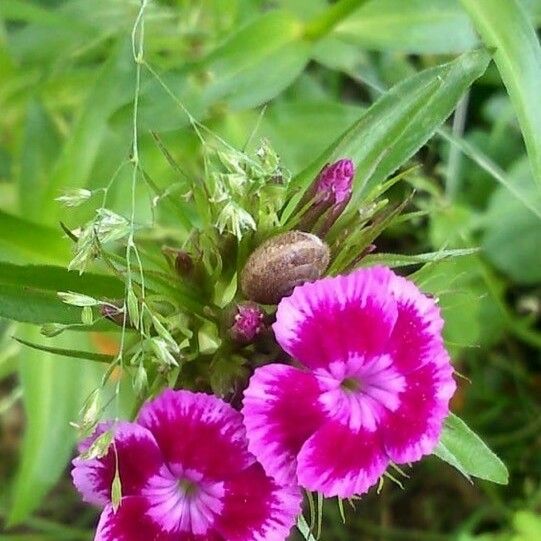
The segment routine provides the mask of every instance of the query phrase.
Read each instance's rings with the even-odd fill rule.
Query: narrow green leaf
[[[452,249],[413,255],[407,255],[387,253],[383,253],[371,254],[363,258],[361,262],[361,266],[375,265],[375,264],[388,266],[392,268],[396,268],[406,266],[419,264],[437,262],[447,259],[466,256],[478,253],[480,249],[474,248],[466,249]]]
[[[508,484],[508,471],[504,464],[468,426],[456,415],[450,414],[446,421],[441,439],[433,454],[456,468],[468,479],[472,476],[491,481],[500,484]]]
[[[78,362],[60,358],[50,353],[29,349],[19,356],[19,376],[24,393],[23,398],[26,417],[26,427],[21,452],[19,466],[12,492],[13,496],[8,521],[10,525],[21,523],[40,503],[41,499],[53,486],[64,471],[71,454],[76,434],[69,422],[77,419],[78,413],[86,397],[100,384],[103,368],[94,363]],[[66,348],[81,347],[81,336],[67,335],[56,339]],[[39,339],[39,330],[34,328],[21,329],[25,341],[34,342]]]
[[[539,97],[541,85],[541,47],[535,29],[529,19],[527,12],[518,0],[461,0],[462,4],[471,17],[476,27],[487,46],[495,48],[494,59],[515,109],[525,142],[534,176],[541,187],[541,101]]]
[[[60,136],[57,128],[45,109],[39,101],[31,99],[28,107],[22,151],[20,161],[20,167],[18,187],[20,210],[25,216],[30,216],[35,222],[39,221],[44,208],[54,204],[50,201],[43,201],[43,195],[47,186],[49,169],[57,157],[60,147]]]
[[[288,86],[301,72],[308,61],[311,48],[309,44],[301,39],[302,31],[302,24],[288,12],[279,10],[269,12],[235,34],[221,47],[212,53],[204,62],[204,68],[216,74],[216,79],[203,90],[202,98],[208,105],[227,98],[230,108],[252,107],[271,99]]]
[[[378,184],[393,173],[427,141],[450,114],[467,88],[485,71],[490,57],[485,51],[475,51],[462,55],[452,62],[424,70],[401,82],[382,95],[372,106],[321,155],[308,167],[293,179],[291,185],[292,189],[303,189],[310,183],[325,164],[343,157],[350,157],[357,165],[356,185],[351,204],[355,208],[362,198],[364,188]],[[294,198],[284,215],[288,217],[298,200]]]
[[[36,324],[40,324],[52,322],[55,323],[72,324],[81,322],[81,309],[77,307],[66,305],[60,300],[54,292],[43,290],[28,288],[24,286],[0,284],[0,316],[11,320]]]
[[[126,44],[118,45],[103,66],[84,103],[49,177],[43,197],[43,201],[53,201],[65,188],[81,188],[87,186],[100,149],[108,134],[108,121],[112,114],[133,97],[134,74],[131,52]],[[43,218],[50,221],[58,217],[62,206],[50,204],[43,211]],[[125,148],[119,145],[119,149],[107,148],[106,151],[117,150],[118,160],[115,167],[125,155]],[[127,134],[128,125],[122,126]]]
[[[61,356],[68,357],[74,359],[83,359],[106,363],[110,363],[114,360],[114,356],[103,354],[86,351],[82,351],[74,349],[68,349],[43,345],[30,342],[22,338],[14,337],[16,341],[24,345],[33,349],[50,353]]]
[[[0,262],[0,316],[17,321],[39,324],[48,323],[61,323],[66,324],[81,323],[81,312],[80,308],[63,303],[57,295],[57,290],[66,288],[79,293],[94,296],[101,299],[106,298],[119,298],[123,296],[123,283],[117,279],[107,276],[92,274],[79,275],[60,267],[48,266],[21,266]]]
[[[0,210],[0,261],[32,263],[66,263],[70,257],[70,244],[62,238],[60,231],[31,222],[4,212]]]
[[[258,106],[272,99],[285,89],[299,76],[309,60],[312,46],[308,41],[302,39],[303,24],[288,11],[272,10],[256,18],[247,25],[241,28],[199,62],[179,70],[172,70],[160,76],[164,85],[168,87],[165,91],[179,97],[174,100],[183,104],[197,120],[208,116],[213,106],[227,101],[228,108],[235,110]],[[171,115],[171,100],[163,100],[164,89],[156,78],[143,90],[140,115],[142,129],[162,132],[188,124],[187,114],[179,108],[176,114]],[[131,115],[131,109],[126,107],[121,118],[125,122]],[[202,81],[201,74],[212,75]]]
[[[71,272],[62,267],[45,265],[17,265],[0,262],[0,284],[22,285],[31,288],[53,291],[71,291],[95,297],[121,298],[124,294],[124,283],[115,277],[91,273],[80,275],[76,272]]]
[[[357,44],[366,49],[381,50],[395,50],[412,53],[458,53],[471,49],[478,41],[472,24],[461,8],[457,0],[387,0],[380,0],[367,4],[339,24],[333,34],[348,42]]]
[[[506,191],[501,186],[490,198],[484,221],[484,230],[482,242],[483,250],[490,262],[499,270],[507,275],[516,283],[538,285],[541,280],[541,224],[538,217],[528,212],[524,212],[519,202],[509,197]],[[537,185],[533,182],[526,156],[512,167],[509,174],[515,186],[525,198],[541,211],[541,191],[537,189]]]

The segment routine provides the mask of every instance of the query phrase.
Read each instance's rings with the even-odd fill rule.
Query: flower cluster
[[[413,283],[385,267],[366,267],[340,276],[325,277],[333,251],[313,232],[328,233],[350,199],[354,168],[348,159],[326,166],[306,194],[311,203],[300,202],[299,225],[305,229],[285,231],[264,241],[248,258],[240,275],[240,287],[245,299],[236,303],[227,327],[226,347],[212,357],[215,372],[226,351],[234,361],[239,351],[259,364],[238,388],[245,391],[240,412],[219,397],[204,393],[169,389],[143,406],[135,422],[102,423],[80,447],[81,455],[74,460],[73,481],[87,502],[104,506],[95,541],[284,541],[301,511],[301,489],[346,499],[364,493],[377,483],[389,466],[413,462],[432,452],[437,445],[455,388],[453,370],[442,340],[443,322],[435,301],[421,292]],[[178,347],[173,335],[157,320],[152,327],[164,344]],[[197,263],[182,251],[189,264],[181,266],[192,274]],[[273,342],[267,324],[271,323],[276,303]],[[63,301],[75,303],[69,293]]]

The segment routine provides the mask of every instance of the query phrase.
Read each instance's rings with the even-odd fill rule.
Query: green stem
[[[305,28],[304,37],[310,41],[316,41],[324,37],[342,20],[370,0],[339,0],[321,14],[317,16],[307,23]]]

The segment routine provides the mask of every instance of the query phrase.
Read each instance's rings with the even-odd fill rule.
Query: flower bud
[[[180,277],[187,278],[193,273],[194,265],[191,255],[185,251],[167,246],[162,246],[162,252],[166,258],[169,264],[177,273]]]
[[[238,303],[235,309],[235,313],[233,317],[233,322],[229,330],[229,334],[234,341],[242,344],[246,344],[250,343],[260,334],[264,327],[264,322],[265,314],[261,307],[255,303],[251,302]]]
[[[100,304],[100,314],[109,320],[115,323],[120,326],[126,325],[127,327],[131,326],[127,320],[125,322],[125,317],[124,312],[122,308],[116,305],[116,302],[109,302],[106,304]],[[123,301],[118,301],[121,303]]]
[[[300,228],[304,230],[310,230],[321,236],[325,235],[346,207],[352,195],[352,184],[355,173],[354,163],[349,159],[341,159],[324,167],[308,190],[301,202],[301,208],[311,203],[301,219]]]
[[[328,265],[330,257],[330,251],[327,245],[315,235],[299,231],[290,231],[271,238],[259,246],[250,256],[241,274],[240,283],[243,294],[250,300],[264,304],[277,304],[281,298],[290,294],[294,287],[308,281],[314,281],[321,277]]]

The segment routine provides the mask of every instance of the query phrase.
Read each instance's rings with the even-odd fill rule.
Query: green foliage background
[[[156,132],[188,176],[201,172],[201,148],[191,126],[196,119],[241,149],[256,126],[258,137],[268,137],[294,176],[294,186],[307,186],[325,162],[346,155],[358,161],[356,204],[400,167],[413,170],[388,193],[398,203],[412,185],[416,190],[406,218],[385,231],[372,258],[414,271],[422,288],[439,296],[446,320],[446,338],[458,371],[465,375],[453,407],[500,455],[511,471],[511,485],[502,488],[479,482],[472,486],[433,458],[415,468],[403,491],[387,483],[378,498],[372,493],[347,514],[347,527],[342,526],[338,508],[328,503],[323,533],[328,538],[535,541],[541,534],[540,374],[541,350],[541,50],[536,30],[541,24],[540,0],[344,0],[330,5],[324,0],[153,0],[145,14],[145,65],[142,71],[139,108],[139,148],[146,171],[163,192],[179,183],[151,135]],[[92,209],[65,209],[53,202],[65,189],[105,187],[114,176],[108,203],[116,212],[128,214],[135,68],[129,37],[141,4],[135,0],[0,0],[0,488],[0,520],[7,527],[0,540],[90,539],[94,512],[78,505],[65,472],[76,434],[68,423],[76,419],[83,401],[99,382],[104,370],[90,361],[68,359],[26,348],[10,338],[14,335],[32,342],[45,343],[34,323],[79,321],[54,295],[59,288],[113,296],[118,284],[90,276],[68,288],[72,276],[61,271],[71,258],[70,242],[63,237],[59,222],[75,228],[92,216]],[[103,338],[71,332],[46,342],[49,346],[104,352]],[[192,226],[189,207],[180,215],[159,209],[163,229],[185,233]],[[137,220],[149,221],[153,193],[141,182],[137,194]],[[415,256],[457,249],[471,254],[458,258]],[[129,412],[129,393],[121,393],[121,410]]]

